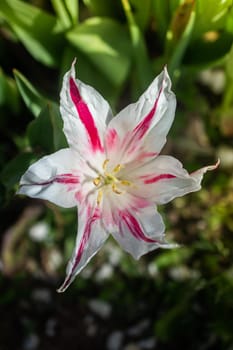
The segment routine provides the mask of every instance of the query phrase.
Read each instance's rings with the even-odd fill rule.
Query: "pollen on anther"
[[[103,163],[102,167],[103,167],[104,170],[106,170],[108,162],[109,162],[109,159],[106,159]]]
[[[127,186],[131,186],[133,184],[131,182],[126,180],[122,180],[120,183],[123,185]]]
[[[114,173],[116,173],[120,171],[123,166],[120,164],[118,164],[118,166],[117,164],[113,170]]]
[[[117,189],[117,187],[115,183],[112,184],[112,189],[114,193],[118,194],[122,194],[123,192]]]
[[[93,181],[94,185],[97,186],[100,184],[101,180],[101,178],[100,177],[96,177]]]
[[[97,196],[97,204],[98,206],[101,202],[103,195],[103,194],[102,190],[99,190]]]

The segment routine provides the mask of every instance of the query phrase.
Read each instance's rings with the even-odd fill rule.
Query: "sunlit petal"
[[[71,149],[63,149],[48,156],[45,156],[29,167],[25,174],[21,177],[20,186],[18,193],[30,196],[30,197],[44,199],[48,200],[62,207],[66,207],[67,208],[77,206],[77,201],[75,198],[75,194],[78,190],[80,186],[80,171],[75,167],[77,154],[75,154]]]
[[[176,103],[175,96],[171,90],[171,83],[166,67],[161,74],[157,77],[142,95],[137,102],[128,106],[124,109],[114,118],[110,122],[106,133],[107,147],[108,154],[118,159],[119,162],[126,163],[144,155],[152,157],[156,156],[164,145],[166,141],[166,137],[174,118]]]
[[[64,77],[60,98],[60,109],[64,124],[64,132],[71,148],[77,149],[82,157],[84,152],[95,153],[104,151],[103,136],[105,131],[107,118],[111,120],[112,113],[106,100],[93,88],[87,85],[75,78],[75,73],[74,62],[70,70],[66,73]]]
[[[64,292],[72,282],[77,274],[83,269],[90,260],[98,251],[102,246],[105,241],[108,237],[108,235],[102,225],[101,218],[101,213],[99,209],[92,205],[92,208],[89,204],[79,210],[78,221],[78,230],[76,242],[72,257],[69,262],[67,268],[67,276],[63,284],[58,290],[60,292]]]
[[[170,156],[159,156],[151,162],[143,166],[136,169],[133,176],[137,185],[131,190],[135,195],[137,194],[154,201],[157,204],[164,204],[177,197],[183,196],[188,193],[198,191],[201,187],[201,183],[204,173],[209,170],[213,170],[218,166],[219,162],[212,166],[208,166],[198,170],[190,174],[185,170],[180,162],[176,159]],[[131,179],[130,174],[128,179]]]

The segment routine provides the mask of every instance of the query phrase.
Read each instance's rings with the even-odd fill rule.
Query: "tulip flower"
[[[140,258],[144,254],[156,248],[170,248],[177,245],[166,242],[164,233],[165,227],[163,220],[157,209],[157,205],[165,204],[175,198],[200,189],[203,175],[206,171],[215,169],[218,164],[204,167],[189,174],[178,160],[170,156],[159,154],[166,141],[166,137],[174,119],[176,104],[175,94],[171,90],[171,82],[166,68],[154,80],[137,102],[129,105],[113,118],[109,105],[103,97],[93,88],[75,78],[74,62],[71,68],[65,75],[60,97],[60,109],[64,124],[64,131],[69,147],[58,151],[39,160],[31,166],[21,178],[19,193],[33,197],[48,200],[63,208],[78,207],[78,230],[75,247],[70,261],[67,267],[67,276],[59,291],[64,291],[102,246],[110,233],[121,247],[136,259]]]

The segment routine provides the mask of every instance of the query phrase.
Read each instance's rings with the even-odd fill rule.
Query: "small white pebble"
[[[54,249],[50,251],[48,256],[48,260],[47,262],[49,271],[56,271],[61,265],[63,261],[63,258],[61,254],[57,249]]]
[[[233,167],[233,151],[231,147],[222,146],[218,149],[217,154],[218,157],[221,161],[221,167],[227,169],[232,169]]]
[[[159,273],[159,271],[157,265],[153,262],[149,264],[148,267],[148,272],[151,277],[157,277]]]
[[[30,228],[28,233],[30,238],[34,241],[36,242],[40,242],[44,241],[47,237],[49,232],[49,226],[46,222],[42,221],[35,224]]]
[[[107,279],[111,278],[113,274],[113,267],[109,264],[103,264],[97,272],[95,276],[96,281],[98,282],[105,281]]]
[[[123,255],[122,250],[120,250],[118,246],[115,245],[110,242],[105,246],[107,251],[110,264],[114,266],[118,266],[119,265]]]
[[[104,319],[106,319],[110,317],[112,310],[112,308],[110,304],[104,301],[95,299],[93,299],[89,301],[88,305],[91,311],[92,311],[97,315]]]
[[[37,302],[49,303],[53,300],[52,299],[51,293],[49,289],[41,288],[36,288],[38,289],[34,289],[32,293],[32,299]]]
[[[223,70],[218,70],[208,69],[202,71],[199,76],[201,81],[210,88],[214,93],[218,94],[222,92],[225,86],[226,80],[225,75]]]
[[[112,333],[111,333],[107,339],[106,346],[107,350],[120,350],[122,349],[122,345],[124,336],[122,332],[117,330]]]
[[[169,272],[169,276],[173,279],[177,281],[180,281],[185,280],[189,278],[189,270],[184,266],[178,266],[170,268]]]

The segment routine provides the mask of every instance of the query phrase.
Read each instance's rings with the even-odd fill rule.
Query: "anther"
[[[131,186],[133,184],[129,181],[125,180],[121,180],[120,183],[123,185],[127,186]]]
[[[119,172],[122,168],[123,166],[120,164],[116,165],[116,166],[113,170],[114,174],[115,173]]]
[[[103,163],[102,167],[103,167],[104,170],[106,170],[108,162],[109,162],[109,159],[106,159]]]
[[[100,177],[96,177],[93,181],[93,182],[95,186],[99,186],[100,182],[101,182],[101,178]]]
[[[99,205],[102,199],[103,195],[103,194],[102,190],[99,190],[97,196],[97,205]]]
[[[119,191],[117,188],[116,184],[114,182],[112,185],[112,189],[114,193],[118,194],[122,194],[122,191]]]

